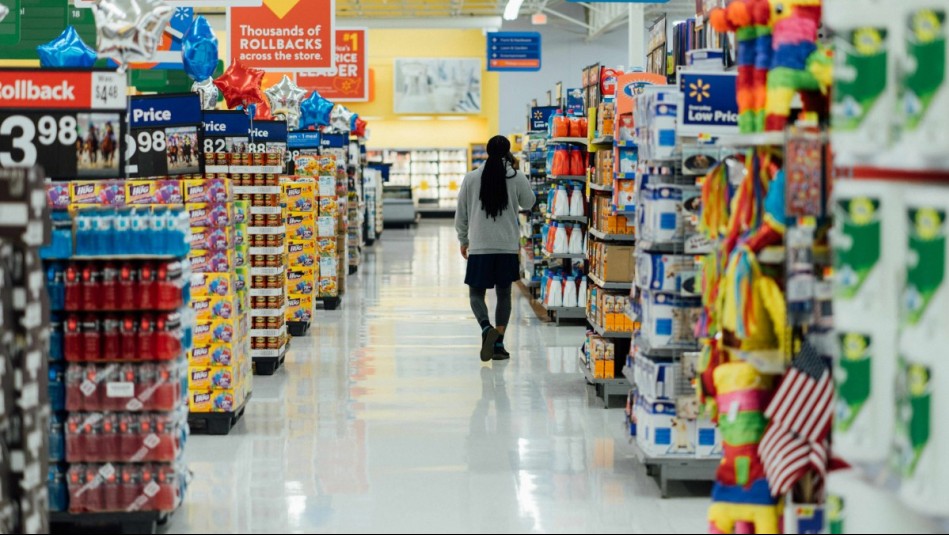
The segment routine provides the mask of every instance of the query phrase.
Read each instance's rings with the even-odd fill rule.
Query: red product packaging
[[[75,314],[70,314],[67,318],[64,324],[64,341],[63,346],[65,359],[69,362],[78,362],[82,361],[83,355],[83,341],[79,317]]]
[[[569,149],[559,146],[555,149],[551,173],[556,176],[559,175],[561,176],[569,174],[570,162],[570,158]]]
[[[94,315],[87,315],[83,320],[81,325],[82,341],[82,361],[96,361],[100,360],[102,356],[102,352],[100,330],[100,321],[98,317]]]
[[[122,346],[121,325],[122,323],[117,316],[108,316],[102,320],[101,354],[101,358],[106,361],[113,361],[123,359]]]
[[[551,119],[553,123],[552,133],[552,137],[569,137],[570,131],[570,123],[568,117],[558,113],[551,116]]]
[[[170,411],[175,408],[176,402],[181,396],[180,382],[175,380],[175,365],[171,364],[160,364],[156,366],[155,387],[153,395],[151,399],[152,410],[161,411]]]
[[[107,263],[102,266],[100,287],[101,291],[100,298],[100,310],[114,311],[120,309],[118,285],[119,279],[119,271],[115,264]]]
[[[137,387],[137,371],[140,365],[130,364],[125,364],[121,366],[119,376],[116,382],[112,384],[107,393],[109,410],[123,411],[126,410],[138,410],[135,406],[135,398]]]
[[[569,137],[576,137],[574,138],[585,137],[580,132],[580,127],[579,123],[578,118],[572,116],[569,120]]]
[[[126,510],[135,503],[139,496],[143,496],[142,473],[142,467],[139,465],[125,465],[120,469],[121,485],[121,502]]]
[[[155,322],[154,317],[150,314],[143,314],[138,323],[139,326],[137,335],[136,354],[137,359],[146,361],[156,359],[155,329]]]
[[[113,467],[104,478],[101,492],[104,511],[125,511],[125,505],[122,503],[124,498],[122,486],[120,480],[120,474],[119,470]]]
[[[66,311],[73,311],[81,309],[83,297],[82,290],[81,271],[77,264],[72,263],[67,266],[65,273],[65,293],[64,306]]]
[[[118,416],[114,413],[107,413],[103,415],[100,438],[99,458],[94,460],[106,462],[112,462],[124,460],[120,455],[120,440]]]
[[[131,262],[123,263],[119,271],[118,290],[118,301],[120,310],[132,310],[136,308],[137,300],[137,293],[139,292],[138,275],[138,270]]]
[[[151,363],[146,363],[139,366],[138,373],[138,380],[136,386],[136,400],[142,404],[142,410],[148,411],[159,410],[171,410],[169,409],[157,408],[155,402],[155,394],[157,390],[156,380],[158,373],[156,367],[158,365]],[[147,432],[142,429],[141,433]]]
[[[120,329],[121,351],[123,360],[136,360],[138,357],[137,349],[138,337],[137,323],[136,318],[132,315],[127,315],[122,318]]]
[[[589,129],[588,118],[582,117],[578,119],[578,137],[586,138],[589,134]]]
[[[71,466],[67,475],[67,484],[69,492],[69,506],[70,512],[79,513],[85,510],[86,499],[87,493],[82,491],[85,484],[85,468],[81,465],[77,464]]]
[[[155,416],[154,435],[157,439],[157,441],[153,439],[149,441],[154,445],[151,450],[148,460],[157,461],[172,461],[176,458],[178,449],[177,442],[177,426],[173,418],[167,414],[159,414]],[[143,434],[143,440],[149,438]]]
[[[174,312],[164,316],[160,317],[156,320],[154,337],[155,341],[154,346],[154,359],[163,361],[172,360],[179,356],[182,351],[181,334],[181,317],[180,313]]]
[[[123,413],[119,415],[119,426],[120,444],[119,453],[122,459],[132,459],[137,453],[140,447],[141,442],[140,427],[140,416],[128,413]]]
[[[96,263],[90,262],[83,266],[82,271],[82,297],[81,310],[89,311],[102,310],[101,291],[102,293],[101,282],[102,274],[101,269]]]
[[[83,368],[77,365],[69,365],[66,371],[66,406],[67,410],[81,410],[84,396],[81,386],[83,382]]]
[[[157,275],[154,265],[150,263],[143,263],[139,270],[139,290],[136,294],[136,309],[141,310],[156,310],[154,286]]]
[[[83,458],[84,453],[87,449],[85,442],[86,435],[82,431],[82,418],[80,414],[76,413],[71,413],[68,418],[65,425],[66,435],[66,460],[72,462],[80,462]]]
[[[156,480],[158,484],[158,492],[153,496],[152,501],[153,509],[159,511],[170,511],[174,510],[176,505],[177,486],[177,473],[172,465],[166,464],[160,464],[155,467],[156,475]]]
[[[84,484],[82,488],[78,489],[77,493],[71,496],[84,495],[83,506],[83,511],[94,512],[100,512],[104,511],[104,505],[102,493],[102,487],[97,468],[95,465],[85,465],[84,476],[82,479]]]
[[[182,294],[184,270],[181,262],[176,261],[159,264],[157,270],[157,279],[154,287],[155,291],[154,301],[158,310],[176,310],[183,304]]]
[[[573,148],[570,152],[570,156],[569,175],[577,176],[581,176],[586,174],[585,156],[586,152],[578,148]]]

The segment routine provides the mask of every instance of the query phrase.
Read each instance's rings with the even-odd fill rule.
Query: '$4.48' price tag
[[[66,71],[0,70],[0,168],[42,166],[47,177],[66,179],[89,177],[106,178],[118,177],[122,158],[121,143],[124,127],[125,77],[114,72]]]

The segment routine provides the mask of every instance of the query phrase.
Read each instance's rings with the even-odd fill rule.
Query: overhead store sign
[[[237,59],[249,66],[271,71],[302,72],[326,71],[335,67],[335,0],[264,0],[260,7],[237,7],[228,9],[229,52],[231,60]]]
[[[737,72],[703,71],[679,71],[679,87],[683,94],[682,104],[678,111],[678,128],[680,133],[688,135],[715,134],[731,134],[738,133],[738,107],[736,98]]]
[[[335,67],[324,73],[298,73],[297,84],[304,89],[318,91],[324,98],[336,102],[364,102],[369,100],[369,79],[367,53],[367,29],[337,29],[335,39]]]
[[[43,166],[46,176],[54,179],[97,178],[116,178],[120,176],[126,103],[126,76],[112,71],[45,71],[34,69],[0,69],[0,168]]]
[[[287,147],[291,158],[295,158],[301,155],[318,155],[321,142],[321,133],[314,131],[293,131],[288,133]]]
[[[541,57],[542,53],[541,34],[537,32],[493,32],[487,34],[487,59],[488,71],[511,71],[515,72],[536,71],[541,70]]]
[[[529,131],[534,132],[541,132],[549,130],[549,122],[552,115],[560,109],[558,106],[544,106],[542,107],[532,107],[529,120]]]

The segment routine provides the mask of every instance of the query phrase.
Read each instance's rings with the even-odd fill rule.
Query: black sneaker
[[[493,360],[497,361],[506,360],[510,359],[510,354],[505,348],[502,343],[495,345],[494,351]]]
[[[482,347],[480,353],[481,361],[486,362],[491,361],[495,353],[495,345],[498,339],[502,335],[493,327],[489,327],[482,332]]]

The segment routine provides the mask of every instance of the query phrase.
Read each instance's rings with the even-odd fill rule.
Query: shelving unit
[[[602,241],[615,242],[633,242],[636,240],[635,235],[629,234],[609,234],[592,227],[588,230],[590,235]]]
[[[611,399],[620,398],[625,398],[628,394],[630,383],[625,377],[606,379],[594,377],[582,353],[578,357],[579,367],[582,371],[587,384],[595,386],[596,396],[603,401],[605,410],[609,408]]]
[[[606,282],[599,278],[598,276],[591,272],[587,275],[594,284],[599,287],[608,290],[621,290],[628,291],[631,286],[631,282]]]

